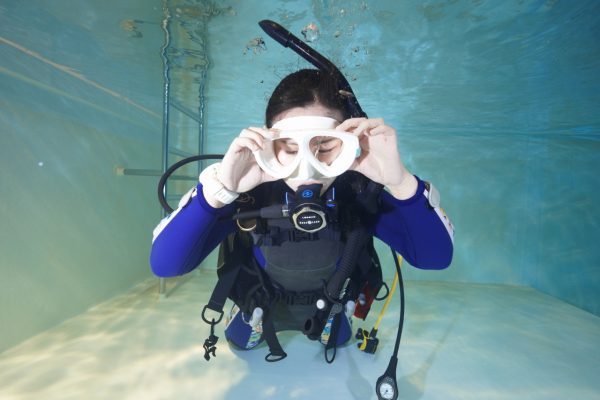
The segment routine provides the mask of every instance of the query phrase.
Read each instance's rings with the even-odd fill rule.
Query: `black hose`
[[[393,258],[395,262],[396,272],[398,275],[400,298],[401,305],[399,322],[397,335],[393,352],[384,374],[377,379],[376,388],[376,392],[379,400],[383,398],[379,392],[380,383],[386,380],[393,380],[395,389],[394,397],[387,397],[389,398],[398,399],[398,389],[397,385],[396,372],[398,360],[397,355],[399,348],[403,328],[405,305],[403,280],[397,255],[394,249],[390,246]]]
[[[189,157],[181,160],[177,162],[167,169],[163,174],[160,179],[158,183],[158,199],[161,205],[166,212],[170,213],[174,211],[170,206],[167,201],[165,197],[165,186],[167,180],[173,172],[184,165],[195,161],[211,159],[222,159],[224,155],[216,154],[211,154],[207,155],[198,155]]]
[[[358,227],[349,233],[346,241],[344,250],[337,270],[325,285],[324,290],[325,301],[326,306],[317,310],[314,316],[308,318],[305,322],[303,329],[303,333],[311,340],[318,340],[331,314],[334,307],[341,307],[333,313],[343,312],[340,301],[342,288],[354,270],[358,256],[363,249],[367,240],[369,237],[364,227]]]
[[[319,69],[330,73],[341,74],[338,68],[330,61],[279,24],[270,20],[263,20],[259,22],[259,26],[270,36],[282,45],[291,49],[299,55]],[[345,80],[347,87],[347,81]]]
[[[337,270],[326,285],[326,295],[333,300],[339,300],[341,290],[347,279],[352,275],[359,255],[363,250],[366,241],[369,237],[364,227],[357,227],[348,234],[343,253]]]
[[[399,324],[395,343],[394,350],[392,357],[396,358],[398,352],[402,334],[403,328],[405,309],[405,297],[403,279],[399,262],[395,251],[390,245],[390,250],[392,251],[392,255],[395,262],[396,271],[398,275],[399,290],[400,298],[400,313]]]

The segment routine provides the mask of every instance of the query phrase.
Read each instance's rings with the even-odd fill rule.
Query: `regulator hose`
[[[352,274],[356,265],[356,262],[364,247],[369,237],[364,227],[360,226],[349,232],[347,238],[342,256],[337,270],[330,279],[326,286],[326,294],[329,299],[339,300],[341,291],[345,282]]]
[[[177,162],[171,166],[164,172],[159,181],[157,189],[158,199],[161,205],[166,212],[169,213],[173,212],[174,210],[168,203],[165,197],[165,187],[167,180],[172,174],[176,170],[186,164],[196,161],[212,159],[216,159],[217,160],[222,159],[225,155],[215,154],[209,154],[207,155],[198,155],[189,157],[181,160]]]
[[[369,237],[364,227],[357,227],[351,231],[348,235],[342,256],[339,263],[337,270],[329,280],[324,288],[324,298],[319,300],[316,313],[305,321],[303,332],[310,340],[318,340],[332,314],[336,314],[343,311],[343,307],[341,302],[343,295],[342,290],[347,280],[352,274],[356,265],[356,260],[363,249]]]

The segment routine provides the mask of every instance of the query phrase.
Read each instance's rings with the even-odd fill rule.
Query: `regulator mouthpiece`
[[[319,231],[327,226],[327,219],[324,204],[320,198],[320,194],[323,184],[311,184],[299,186],[294,196],[292,203],[288,204],[289,208],[289,216],[295,228],[302,231],[310,233]]]

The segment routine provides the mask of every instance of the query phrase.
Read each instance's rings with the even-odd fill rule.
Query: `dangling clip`
[[[208,362],[210,360],[211,356],[216,357],[216,344],[219,338],[214,334],[215,329],[215,325],[219,323],[223,316],[223,311],[216,311],[220,314],[218,319],[216,321],[213,317],[209,322],[205,315],[206,309],[209,308],[207,304],[204,308],[201,315],[203,321],[210,325],[211,328],[209,337],[205,341],[203,347],[205,352],[204,357]]]
[[[218,341],[218,337],[214,335],[214,326],[217,324],[213,318],[211,322],[210,321],[211,331],[209,336],[205,341],[203,347],[205,352],[204,357],[207,361],[209,361],[211,357],[211,355],[216,358],[216,344]]]

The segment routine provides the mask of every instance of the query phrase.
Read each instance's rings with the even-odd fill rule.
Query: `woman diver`
[[[348,106],[348,93],[340,90],[335,76],[320,70],[304,69],[288,75],[276,87],[266,107],[266,128],[248,127],[233,140],[221,162],[208,167],[200,174],[200,183],[182,198],[178,208],[155,228],[151,256],[152,271],[160,277],[171,277],[191,272],[220,242],[226,245],[221,254],[227,267],[219,268],[219,284],[229,279],[221,294],[234,300],[235,304],[225,330],[225,337],[240,349],[251,349],[266,339],[274,360],[286,357],[276,339],[276,332],[287,330],[301,331],[311,338],[335,347],[351,338],[351,320],[355,307],[364,303],[365,286],[376,293],[381,286],[381,272],[373,250],[372,238],[376,237],[389,245],[415,267],[425,269],[443,269],[450,265],[453,251],[453,227],[439,207],[439,195],[433,186],[410,173],[402,162],[398,149],[396,131],[380,118],[352,118]],[[210,309],[222,313],[214,300],[220,296],[213,294]],[[208,342],[207,352],[217,339],[211,332],[212,342]]]

